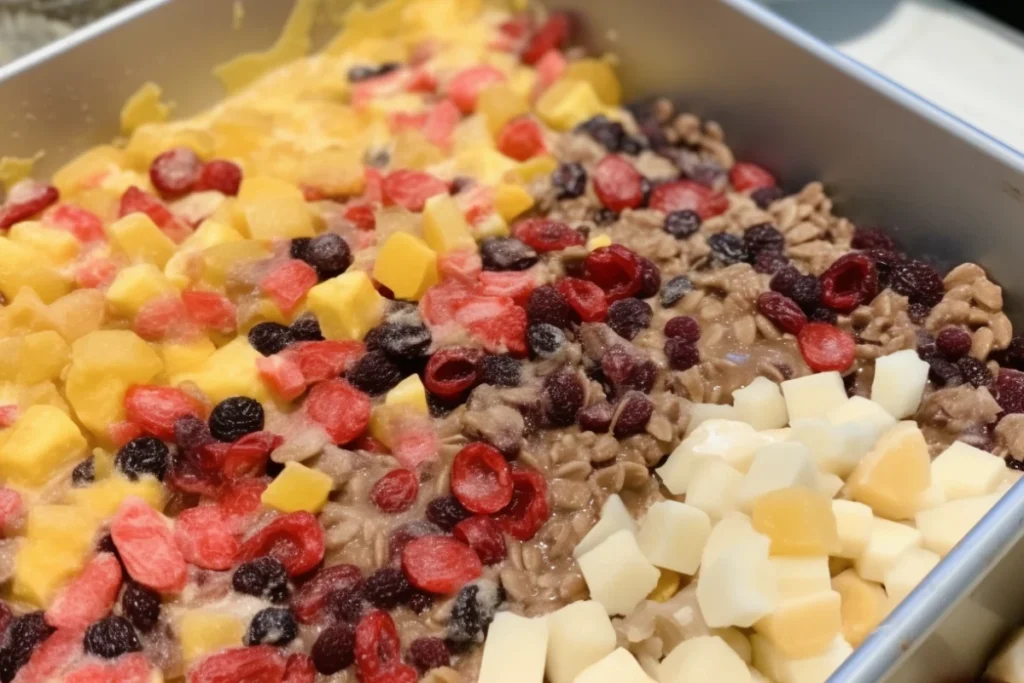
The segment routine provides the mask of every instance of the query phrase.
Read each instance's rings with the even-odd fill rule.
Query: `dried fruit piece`
[[[694,344],[700,339],[701,333],[700,325],[695,318],[688,316],[676,316],[667,321],[664,328],[664,335],[668,338],[677,338],[687,343]]]
[[[280,323],[267,321],[259,323],[252,327],[248,333],[247,338],[251,346],[263,356],[270,356],[280,353],[294,343],[295,339],[290,328]]]
[[[84,639],[84,648],[87,653],[106,659],[114,659],[128,653],[142,651],[142,646],[137,634],[129,621],[121,616],[112,615],[95,622],[86,629]]]
[[[796,335],[807,323],[807,317],[797,304],[791,299],[776,292],[769,291],[761,294],[757,300],[757,307],[759,312],[784,331]]]
[[[729,205],[727,197],[720,193],[715,192],[700,183],[688,180],[680,180],[659,185],[652,191],[648,204],[651,209],[669,213],[676,211],[689,210],[695,211],[703,221],[725,212]]]
[[[447,85],[447,95],[463,114],[472,114],[476,107],[477,98],[483,90],[490,86],[507,80],[505,74],[494,66],[484,64],[472,67],[461,71],[452,78]]]
[[[363,393],[357,390],[342,379],[323,381],[312,388],[303,406],[309,418],[321,425],[335,444],[343,445],[353,440],[363,433],[369,424],[371,413],[370,399]]]
[[[297,576],[312,570],[323,558],[325,549],[323,528],[318,523],[315,516],[305,511],[299,511],[286,514],[276,518],[243,543],[238,556],[241,561],[248,561],[268,554],[277,559],[284,565],[290,576]]]
[[[560,164],[551,177],[551,184],[557,191],[556,198],[560,200],[573,199],[582,196],[586,190],[588,175],[581,163],[572,162]]]
[[[233,683],[243,681],[247,683],[281,683],[285,671],[286,659],[279,649],[269,645],[261,645],[253,647],[245,647],[226,650],[207,657],[189,670],[186,683]]]
[[[878,275],[874,262],[864,254],[851,253],[840,257],[820,276],[822,291],[822,301],[828,307],[841,312],[848,312],[860,305],[871,303],[878,291]]]
[[[284,314],[290,314],[296,307],[310,289],[318,283],[319,279],[317,272],[314,268],[303,261],[295,259],[290,259],[282,263],[267,274],[260,282],[260,288],[277,306]]]
[[[315,683],[317,671],[313,659],[309,656],[299,653],[290,654],[287,660],[284,676],[282,683]]]
[[[111,523],[111,535],[125,569],[134,580],[159,592],[177,592],[184,588],[187,577],[187,563],[175,543],[173,533],[165,518],[139,498],[128,498],[122,504]]]
[[[603,289],[594,283],[576,278],[564,278],[555,285],[558,291],[571,307],[582,322],[602,322],[608,314],[609,306],[609,301]],[[568,324],[563,324],[562,327],[568,327]]]
[[[584,236],[564,222],[546,218],[528,218],[517,223],[513,228],[513,233],[515,237],[532,248],[537,252],[544,253],[563,250],[569,247],[583,245],[585,241]]]
[[[234,564],[240,546],[219,506],[205,505],[184,510],[175,519],[175,533],[174,537],[178,547],[186,561],[201,568],[222,571],[230,569]]]
[[[161,200],[135,186],[130,186],[122,195],[119,207],[119,217],[123,217],[131,213],[140,212],[145,214],[170,238],[178,244],[191,234],[191,229],[181,220],[174,215]]]
[[[331,675],[347,668],[355,662],[355,632],[351,626],[342,622],[335,622],[321,632],[311,649],[311,656],[317,671],[324,675]]]
[[[81,630],[108,613],[116,600],[121,585],[122,575],[120,562],[114,554],[101,551],[92,558],[78,576],[60,590],[47,610],[45,617],[48,624],[56,628]]]
[[[629,391],[619,402],[611,427],[613,435],[617,438],[625,438],[643,432],[654,412],[654,404],[646,395],[637,391]]]
[[[115,467],[129,479],[135,481],[146,475],[151,475],[159,479],[164,479],[170,460],[170,453],[168,447],[156,437],[136,437],[120,448],[115,458]]]
[[[149,175],[154,187],[165,197],[174,198],[179,197],[192,191],[201,174],[202,168],[202,162],[192,149],[186,147],[176,147],[165,151],[154,158],[149,169]]]
[[[285,355],[296,363],[304,380],[309,384],[335,378],[353,368],[366,352],[366,346],[361,342],[350,340],[330,340],[328,341],[300,342],[291,346]]]
[[[637,208],[643,202],[644,194],[642,183],[643,178],[633,165],[618,155],[611,154],[604,157],[595,168],[592,176],[595,192],[603,205],[613,211],[620,212],[626,209]]]
[[[248,646],[261,645],[271,645],[282,647],[292,642],[298,636],[298,626],[290,610],[286,608],[276,607],[269,607],[261,610],[254,615],[250,623],[243,642]]]
[[[125,413],[128,420],[138,425],[146,432],[163,440],[175,440],[175,425],[178,420],[186,416],[201,417],[204,408],[195,398],[176,388],[161,386],[138,385],[129,388],[125,395],[124,401]]]
[[[402,553],[402,567],[413,586],[432,593],[444,595],[455,593],[465,584],[479,577],[482,572],[482,564],[475,552],[467,545],[452,538],[441,536],[428,536],[409,541]]]
[[[685,239],[698,232],[702,223],[701,217],[696,211],[689,209],[682,209],[667,213],[663,227],[666,232],[678,239]]]
[[[513,494],[510,503],[492,518],[502,530],[517,539],[523,541],[531,540],[550,515],[550,506],[547,496],[547,482],[542,474],[534,470],[519,467],[511,470],[513,485]]]
[[[21,180],[9,189],[5,202],[0,207],[0,229],[6,230],[15,224],[30,218],[57,202],[59,198],[59,193],[56,187],[31,179]]]
[[[205,328],[226,334],[234,332],[237,326],[236,309],[230,299],[216,292],[196,290],[188,290],[181,293],[181,299],[191,321]]]
[[[241,168],[233,162],[221,159],[214,159],[204,165],[194,186],[194,191],[217,191],[228,196],[236,196],[240,188],[243,175]]]
[[[524,63],[533,65],[551,50],[561,49],[568,41],[572,27],[568,15],[561,13],[553,13],[547,20],[533,35],[524,49],[521,58]]]
[[[505,124],[498,136],[496,143],[498,150],[504,155],[517,161],[525,161],[545,151],[545,144],[542,131],[538,123],[528,116],[523,116],[513,119]]]
[[[106,241],[107,237],[104,229],[102,220],[93,212],[81,207],[71,204],[62,204],[54,207],[44,215],[44,222],[71,233],[82,243]]]
[[[427,506],[425,514],[429,521],[445,530],[450,530],[460,522],[472,516],[454,496],[442,496],[431,501]]]
[[[893,264],[889,276],[889,286],[898,293],[909,298],[912,303],[919,303],[930,307],[935,305],[941,301],[945,293],[942,277],[935,268],[924,262],[912,259],[906,259]]]
[[[379,610],[373,610],[363,617],[356,628],[354,649],[356,670],[360,680],[369,682],[394,683],[413,683],[419,678],[415,670],[401,663],[400,654],[401,645],[394,620],[387,613]]]
[[[383,178],[381,182],[385,205],[398,205],[411,211],[419,212],[423,210],[427,199],[438,194],[445,194],[449,191],[447,184],[442,180],[421,171],[403,169],[393,171]]]
[[[260,431],[248,434],[229,446],[221,464],[221,471],[230,482],[248,476],[261,476],[265,473],[269,454],[284,442],[282,437],[269,432]]]
[[[852,335],[830,324],[820,323],[806,323],[797,337],[799,347],[804,360],[812,370],[816,372],[837,371],[841,372],[846,370],[853,362],[855,354],[855,343]]]
[[[547,419],[551,426],[560,427],[568,426],[574,423],[578,410],[582,407],[584,399],[584,390],[579,378],[574,372],[567,370],[560,370],[545,377],[542,385],[545,412]]]
[[[649,325],[653,317],[653,310],[650,305],[638,299],[632,298],[617,300],[608,308],[607,323],[616,333],[627,340],[631,340],[643,329]]]
[[[370,500],[382,511],[391,514],[396,514],[407,510],[415,503],[419,490],[419,479],[415,472],[408,469],[399,468],[387,473],[374,484],[370,491]]]
[[[937,335],[935,341],[937,350],[947,359],[953,361],[957,360],[967,355],[970,350],[972,343],[971,334],[966,330],[953,326],[942,329]]]
[[[296,592],[291,602],[291,608],[299,621],[306,624],[315,623],[321,614],[330,594],[355,587],[362,582],[362,573],[357,566],[346,564],[341,564],[322,568]]]
[[[153,629],[159,620],[162,603],[159,593],[151,590],[129,579],[125,584],[121,599],[122,614],[127,618],[136,629],[145,633]]]
[[[262,405],[256,400],[247,396],[236,396],[225,399],[216,405],[210,414],[209,423],[211,434],[217,440],[225,442],[234,442],[248,434],[262,430],[264,423],[264,411]]]
[[[466,347],[448,347],[440,350],[431,357],[424,372],[424,386],[433,394],[444,399],[458,399],[478,382],[480,365],[483,355],[479,350]]]
[[[471,547],[484,565],[492,565],[502,561],[507,555],[507,550],[501,529],[495,521],[486,516],[478,515],[462,521],[455,525],[453,533],[456,538]]]
[[[746,162],[736,162],[729,172],[729,179],[735,190],[741,192],[776,186],[775,177],[758,165]]]
[[[451,491],[466,509],[477,514],[489,514],[497,512],[508,504],[512,496],[512,483],[508,463],[498,450],[484,443],[471,443],[460,450],[453,460],[451,475]]]

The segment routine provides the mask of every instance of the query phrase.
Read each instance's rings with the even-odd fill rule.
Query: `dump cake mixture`
[[[489,8],[471,0],[405,0],[349,13],[346,29],[320,54],[302,57],[314,2],[299,2],[287,34],[267,53],[247,55],[217,70],[235,94],[201,116],[173,123],[156,84],[143,87],[122,110],[123,139],[88,151],[45,179],[21,179],[0,207],[0,527],[0,681],[259,683],[464,683],[822,682],[1013,483],[1024,459],[1024,340],[1013,337],[999,287],[970,262],[945,273],[901,249],[891,234],[837,217],[821,183],[785,188],[767,169],[734,157],[720,128],[659,99],[625,106],[611,57],[588,56],[572,46],[574,20],[566,15]]]

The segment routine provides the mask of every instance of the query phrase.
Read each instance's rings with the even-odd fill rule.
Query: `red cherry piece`
[[[498,297],[507,297],[511,299],[518,305],[522,306],[526,304],[530,294],[537,285],[535,275],[528,271],[482,271],[479,276],[480,285],[479,292],[484,295]]]
[[[400,654],[401,644],[395,623],[389,614],[380,610],[372,610],[363,616],[356,628],[355,637],[355,665],[359,680],[368,683],[414,683],[419,678],[415,670],[401,663]]]
[[[379,509],[386,513],[395,514],[408,510],[415,502],[419,491],[419,479],[415,472],[408,469],[395,469],[381,477],[373,486],[370,491],[370,499]]]
[[[805,361],[812,370],[816,372],[837,371],[841,372],[846,370],[853,362],[855,354],[855,342],[852,335],[832,325],[824,323],[807,323],[797,336],[798,344],[802,355]]]
[[[823,304],[839,312],[850,312],[860,305],[870,303],[878,293],[879,286],[877,269],[873,260],[864,254],[850,253],[839,258],[820,276]]]
[[[232,567],[239,550],[239,544],[228,521],[216,505],[205,505],[184,510],[175,519],[175,541],[185,560],[191,564],[205,569],[224,571]]]
[[[545,53],[535,65],[537,76],[537,82],[534,92],[535,94],[547,88],[557,81],[564,73],[567,66],[567,61],[561,51],[553,49]]]
[[[478,578],[482,572],[481,561],[471,547],[453,538],[442,536],[426,536],[409,541],[402,552],[402,567],[413,586],[429,592],[444,595],[456,593],[463,585]]]
[[[357,439],[352,445],[352,450],[359,450],[377,454],[389,454],[389,449],[384,444],[371,436],[365,434]]]
[[[440,447],[440,439],[428,419],[407,419],[401,422],[392,439],[392,454],[403,466],[413,469],[425,462],[437,460]]]
[[[104,661],[84,660],[86,663],[65,674],[62,679],[64,683],[148,683],[152,682],[153,668],[145,654],[141,653],[129,653],[111,661]]]
[[[235,480],[249,476],[262,476],[265,472],[268,458],[271,452],[283,443],[282,437],[269,432],[261,431],[245,435],[230,445],[220,467],[228,480]]]
[[[14,680],[18,683],[46,683],[56,680],[68,680],[60,677],[60,673],[74,660],[79,658],[83,652],[82,639],[82,630],[75,628],[59,629],[53,633],[37,646],[28,661],[18,672]]]
[[[4,405],[0,407],[0,428],[5,428],[14,424],[21,412],[19,406],[15,405]]]
[[[604,206],[612,211],[617,212],[638,207],[643,201],[642,175],[626,160],[619,155],[609,154],[600,161],[594,170],[592,176],[595,191],[599,199]]]
[[[262,506],[261,498],[268,485],[264,479],[245,479],[234,483],[222,491],[217,502],[218,507],[234,533],[244,533],[248,528],[252,517]]]
[[[390,173],[381,180],[381,187],[385,204],[401,206],[411,211],[422,211],[427,199],[438,194],[446,194],[448,190],[447,183],[431,175],[421,171],[407,170],[398,170]]]
[[[321,425],[334,443],[340,445],[350,442],[364,432],[370,421],[371,403],[366,394],[357,390],[343,380],[328,380],[320,383],[313,387],[305,402],[305,410],[310,419]]]
[[[363,199],[371,203],[379,203],[383,202],[383,175],[378,169],[370,167],[366,167],[364,171],[364,184]]]
[[[453,461],[451,473],[451,490],[460,503],[469,511],[480,514],[491,514],[499,511],[509,503],[512,497],[513,486],[508,463],[498,450],[484,443],[471,443],[460,450]]]
[[[511,471],[514,489],[511,502],[492,518],[504,532],[519,540],[526,541],[531,539],[550,516],[550,507],[547,497],[547,484],[543,475],[536,471],[523,468],[516,468]]]
[[[281,561],[290,576],[298,576],[311,570],[322,561],[325,550],[323,529],[317,521],[315,516],[305,511],[299,511],[280,516],[264,527],[243,543],[238,560],[248,561],[264,555],[270,555]]]
[[[526,116],[516,118],[506,123],[500,132],[497,141],[498,150],[506,156],[518,161],[525,161],[544,152],[546,147],[542,131],[537,122]]]
[[[494,66],[488,65],[479,65],[461,71],[449,82],[447,88],[448,96],[461,112],[468,115],[474,111],[478,95],[489,86],[506,80],[505,74]]]
[[[75,271],[75,280],[77,285],[82,288],[101,288],[110,284],[114,279],[119,269],[116,263],[109,259],[97,257],[89,259],[78,265]]]
[[[184,588],[187,578],[187,563],[175,543],[173,533],[165,518],[138,498],[129,498],[122,503],[111,524],[110,530],[115,546],[128,573],[135,581],[159,592],[178,592]]]
[[[207,329],[227,334],[234,332],[237,326],[237,313],[235,305],[225,296],[214,291],[189,290],[182,293],[181,297],[189,318],[196,324]]]
[[[482,355],[479,350],[467,347],[447,347],[440,350],[431,357],[426,366],[424,374],[426,388],[436,396],[448,399],[457,399],[467,392],[478,382]]]
[[[299,397],[305,392],[307,385],[302,372],[295,358],[278,354],[270,357],[260,357],[256,359],[256,365],[262,380],[266,383],[276,396],[289,401]]]
[[[44,217],[45,222],[70,233],[83,243],[106,241],[106,236],[101,219],[91,211],[71,204],[64,204],[53,207]]]
[[[146,214],[169,238],[178,243],[184,240],[192,231],[185,223],[174,215],[161,200],[135,186],[130,186],[122,195],[119,207],[119,217],[123,217],[132,213],[139,212]]]
[[[503,560],[507,555],[507,550],[501,529],[494,520],[485,516],[475,516],[457,523],[454,529],[454,537],[472,547],[484,565],[493,565]]]
[[[308,264],[300,260],[291,259],[282,263],[267,274],[260,282],[260,288],[285,314],[291,313],[311,288],[317,284],[319,280],[316,270]]]
[[[198,180],[202,170],[202,162],[192,149],[185,147],[178,147],[167,150],[155,157],[150,166],[149,175],[154,187],[165,197],[174,198],[179,197],[191,191]]]
[[[178,419],[187,415],[203,416],[203,407],[195,398],[176,388],[163,386],[136,385],[129,388],[125,394],[124,405],[127,419],[138,425],[148,433],[161,439],[170,441],[174,439],[174,424]]]
[[[604,292],[609,303],[633,296],[641,291],[642,285],[642,264],[636,254],[622,245],[613,244],[606,247],[601,247],[590,252],[584,260],[584,273],[586,278],[600,287]]]
[[[550,50],[562,48],[568,41],[571,30],[571,25],[568,15],[561,13],[554,13],[548,19],[534,34],[521,55],[522,61],[527,64],[535,64]]]
[[[298,621],[305,624],[315,623],[321,614],[329,596],[333,593],[348,589],[360,583],[363,578],[361,570],[356,566],[349,564],[339,564],[320,569],[312,578],[301,586],[292,598],[290,606]]]
[[[583,322],[601,322],[606,318],[609,306],[608,301],[603,290],[592,282],[575,278],[565,278],[556,284],[557,289],[567,301]]]
[[[194,191],[217,191],[228,196],[234,196],[238,194],[243,175],[242,169],[235,163],[226,160],[214,159],[204,165],[194,186]]]
[[[296,653],[288,656],[284,675],[282,683],[315,683],[317,674],[314,662],[310,656],[300,653]]]
[[[693,181],[681,180],[660,185],[653,190],[650,197],[649,205],[651,209],[662,211],[667,214],[675,211],[688,210],[696,211],[702,219],[707,219],[725,212],[728,208],[728,200],[724,195],[715,192],[705,186]]]
[[[187,683],[281,683],[284,675],[287,661],[284,654],[276,647],[268,645],[228,649],[207,657],[189,670],[187,676]]]
[[[144,434],[143,430],[138,424],[128,421],[121,421],[108,425],[107,431],[113,444],[119,448],[134,439]]]
[[[303,342],[290,346],[283,355],[296,363],[305,381],[311,383],[337,378],[342,373],[352,368],[366,352],[365,345],[361,342],[350,340],[328,340],[330,341]]]
[[[82,630],[108,613],[116,600],[122,581],[122,572],[120,563],[113,553],[102,552],[96,554],[86,565],[80,574],[58,592],[45,614],[46,623],[58,629],[62,628]]]
[[[25,179],[12,186],[7,195],[6,200],[0,207],[0,229],[7,229],[17,223],[24,221],[41,212],[58,201],[59,193],[56,187],[30,179]]]
[[[776,180],[770,173],[761,167],[752,163],[738,162],[729,170],[729,179],[735,190],[740,192],[767,187],[772,187],[776,185]]]
[[[187,338],[194,335],[195,330],[188,318],[186,309],[180,297],[176,294],[151,300],[143,305],[136,315],[131,328],[141,337],[149,341],[156,341]]]
[[[572,246],[584,245],[585,239],[581,233],[563,222],[546,218],[530,218],[518,222],[513,229],[514,236],[531,247],[538,252],[549,252],[562,250]]]
[[[761,293],[757,300],[757,307],[759,312],[784,331],[796,335],[808,322],[806,316],[797,303],[788,297],[773,291]]]
[[[468,286],[474,286],[478,283],[482,270],[482,259],[476,250],[461,249],[449,252],[438,257],[438,270],[442,281],[451,282]]]
[[[364,231],[371,231],[375,229],[375,211],[371,205],[363,202],[357,202],[348,205],[343,211],[342,216],[351,223],[358,229]]]

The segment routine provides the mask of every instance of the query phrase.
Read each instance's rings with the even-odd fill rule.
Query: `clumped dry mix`
[[[303,0],[275,48],[218,68],[236,93],[198,117],[171,123],[157,85],[144,86],[122,110],[123,140],[86,151],[46,180],[21,179],[0,206],[0,527],[0,681],[258,683],[506,683],[678,683],[696,681],[807,683],[823,681],[1016,480],[1024,460],[1024,347],[1002,310],[1002,289],[970,262],[945,273],[901,249],[891,234],[838,217],[820,182],[786,192],[767,169],[734,157],[720,128],[659,99],[623,106],[612,60],[573,48],[571,16],[481,7],[471,0],[404,0],[350,12],[346,30],[319,55],[293,59],[316,3]]]

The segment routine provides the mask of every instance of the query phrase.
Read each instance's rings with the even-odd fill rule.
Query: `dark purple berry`
[[[211,442],[213,438],[205,421],[194,415],[183,415],[174,422],[174,439],[179,448],[185,452],[194,451]]]
[[[298,625],[290,609],[279,607],[269,607],[257,612],[252,619],[244,639],[244,644],[248,646],[266,645],[285,646],[292,642],[298,635]]]
[[[321,632],[311,649],[311,657],[318,672],[323,675],[330,676],[347,668],[355,662],[355,635],[353,627],[343,622],[335,622]]]
[[[425,515],[428,520],[444,530],[449,531],[457,524],[473,515],[463,507],[453,495],[436,498],[427,505]]]
[[[305,255],[312,238],[306,237],[300,237],[298,238],[293,238],[290,242],[289,253],[292,258],[305,261]]]
[[[891,286],[891,280],[893,269],[899,264],[907,260],[905,256],[899,252],[881,249],[872,249],[867,251],[867,255],[875,262],[879,283],[879,289],[884,289]]]
[[[623,438],[637,434],[644,430],[654,411],[654,404],[645,394],[631,390],[619,402],[612,424],[612,433],[617,438]]]
[[[403,378],[402,370],[381,350],[369,351],[361,357],[352,369],[347,372],[346,378],[352,386],[372,396],[382,395],[397,385]]]
[[[935,339],[936,349],[948,360],[954,361],[966,355],[971,350],[972,340],[970,333],[961,328],[951,326],[943,329],[939,332]]]
[[[694,344],[683,341],[679,339],[670,339],[665,340],[664,351],[670,366],[675,370],[683,371],[695,366],[700,360],[699,352]]]
[[[640,257],[641,277],[640,276],[641,286],[636,295],[637,298],[644,299],[655,296],[659,291],[661,287],[661,275],[660,270],[652,260],[644,257]]]
[[[407,660],[422,673],[436,668],[445,667],[450,664],[450,655],[446,645],[442,639],[433,637],[422,637],[416,639],[409,645]]]
[[[568,370],[561,370],[544,377],[542,388],[545,401],[545,412],[549,423],[555,427],[565,427],[574,423],[578,410],[582,407],[584,399],[584,390],[579,378],[576,374]]]
[[[72,472],[72,486],[77,488],[87,486],[95,481],[95,462],[94,457],[90,456],[77,465]]]
[[[994,382],[992,374],[985,363],[971,356],[963,356],[956,363],[964,379],[973,386],[977,388],[984,387],[991,388]]]
[[[538,254],[534,249],[516,238],[492,238],[484,240],[480,245],[480,253],[484,270],[493,271],[520,271],[528,269],[538,262]]]
[[[762,223],[746,229],[743,236],[744,244],[748,254],[754,257],[763,252],[783,252],[785,241],[783,235],[771,223]]]
[[[605,207],[600,207],[594,211],[592,218],[593,221],[596,225],[601,226],[609,225],[617,221],[619,217],[617,213]]]
[[[878,228],[870,228],[856,227],[854,233],[851,243],[851,248],[861,250],[870,250],[879,249],[887,251],[897,251],[895,242],[891,236]]]
[[[527,341],[530,351],[535,357],[544,358],[550,358],[556,355],[566,342],[566,338],[561,329],[553,325],[545,323],[531,324],[527,331]]]
[[[645,393],[651,391],[656,378],[657,368],[653,361],[637,352],[631,352],[625,345],[617,344],[607,349],[601,359],[601,370],[604,377],[610,383],[617,395],[630,390],[640,391]]]
[[[552,175],[552,184],[557,191],[557,200],[572,199],[583,195],[586,189],[588,174],[580,163],[566,163],[559,166]]]
[[[1024,336],[1013,336],[1006,349],[994,355],[996,359],[1002,367],[1007,367],[1019,370],[1024,370]]]
[[[686,177],[707,187],[719,191],[726,181],[727,175],[724,169],[716,162],[698,157],[694,163],[684,165],[683,172]]]
[[[661,293],[661,305],[666,308],[673,306],[677,303],[688,293],[694,289],[692,282],[685,275],[674,276],[664,286]]]
[[[263,356],[269,356],[279,353],[296,341],[291,329],[284,325],[274,322],[261,322],[252,327],[248,333],[248,340],[251,346]]]
[[[135,438],[120,448],[115,458],[115,465],[119,471],[132,481],[136,481],[143,475],[151,475],[162,480],[167,470],[170,460],[170,451],[164,442],[154,437],[144,436]]]
[[[597,433],[606,433],[610,428],[614,412],[614,407],[608,402],[603,401],[583,408],[577,413],[577,421],[582,429]]]
[[[339,235],[332,233],[325,233],[311,239],[299,258],[304,261],[315,269],[321,281],[335,277],[345,272],[352,263],[351,249],[345,240]]]
[[[527,305],[527,311],[530,322],[534,324],[544,323],[553,325],[563,329],[568,327],[579,318],[564,296],[553,285],[544,285],[534,289],[530,294]]]
[[[948,387],[960,386],[965,381],[957,364],[943,358],[934,357],[928,361],[929,365],[929,378],[939,386]]]
[[[232,586],[237,592],[262,598],[277,603],[286,600],[289,593],[287,572],[283,564],[276,558],[269,556],[265,556],[243,563],[237,567],[232,577]]]
[[[577,126],[578,131],[585,133],[612,153],[623,151],[624,140],[628,137],[622,124],[616,121],[612,121],[603,115],[598,115]]]
[[[668,338],[675,338],[690,344],[695,344],[700,339],[701,333],[700,325],[697,320],[690,316],[677,316],[668,320],[664,327],[664,335]]]
[[[19,669],[27,663],[36,647],[50,636],[55,629],[46,624],[43,611],[37,611],[13,618],[8,628],[6,642],[0,652],[0,682],[9,683],[14,679]]]
[[[335,591],[330,594],[327,601],[330,612],[337,619],[355,625],[371,607],[365,595],[361,583],[357,585]]]
[[[666,215],[663,227],[666,232],[678,239],[685,239],[693,235],[699,230],[702,223],[701,217],[696,211],[685,209],[671,212]]]
[[[795,268],[790,266],[776,273],[771,279],[769,285],[771,290],[784,295],[795,301],[805,312],[813,310],[821,306],[821,285],[818,279],[810,275],[803,275]]]
[[[210,415],[209,424],[212,436],[219,441],[226,442],[233,442],[246,435],[263,430],[265,416],[262,405],[254,399],[246,396],[238,396],[225,399],[216,405]]]
[[[775,274],[784,269],[790,265],[790,260],[784,253],[776,251],[761,251],[755,256],[753,266],[756,272],[767,274]]]
[[[916,324],[922,324],[925,322],[930,311],[929,307],[918,302],[911,302],[908,306],[908,316],[911,321]]]
[[[823,306],[820,306],[813,309],[807,313],[808,320],[812,322],[821,322],[835,325],[838,320],[838,314],[833,310]]]
[[[934,306],[942,300],[945,292],[942,277],[934,267],[922,261],[909,259],[894,265],[891,272],[889,286],[898,293],[907,297],[910,301],[920,303],[930,307]]]
[[[413,588],[402,569],[398,567],[385,567],[376,571],[365,580],[363,588],[366,599],[374,606],[381,609],[390,609],[404,603]]]
[[[434,595],[418,589],[413,589],[405,604],[417,614],[421,614],[434,606]]]
[[[318,319],[312,312],[306,312],[301,315],[291,324],[290,329],[295,340],[298,341],[323,341],[324,339]]]
[[[114,659],[124,654],[142,651],[142,645],[132,624],[124,617],[112,615],[91,624],[86,630],[84,638],[84,648],[87,653],[106,659]]]
[[[494,386],[509,387],[519,386],[522,380],[522,367],[520,361],[509,356],[499,355],[486,355],[481,363],[481,371],[480,382]]]
[[[127,581],[121,594],[121,610],[123,615],[135,628],[144,633],[151,631],[156,625],[159,620],[162,604],[160,594],[133,581]]]
[[[783,190],[776,186],[768,186],[756,189],[750,193],[751,198],[759,208],[763,210],[768,208],[772,203],[781,199],[785,196]]]
[[[423,356],[429,348],[432,341],[432,334],[427,326],[419,324],[413,324],[390,322],[378,326],[373,331],[373,347],[367,342],[368,349],[378,349],[388,356],[397,360],[411,360]]]
[[[653,316],[653,310],[650,305],[643,301],[633,298],[626,298],[614,302],[609,306],[606,322],[617,334],[626,339],[631,340],[643,329],[647,328],[650,324]]]
[[[725,266],[747,261],[749,256],[742,238],[738,236],[726,233],[717,233],[709,237],[707,241],[710,248],[713,259],[718,263]]]
[[[1001,368],[996,379],[996,399],[1006,413],[1024,413],[1024,372],[1006,368]]]

